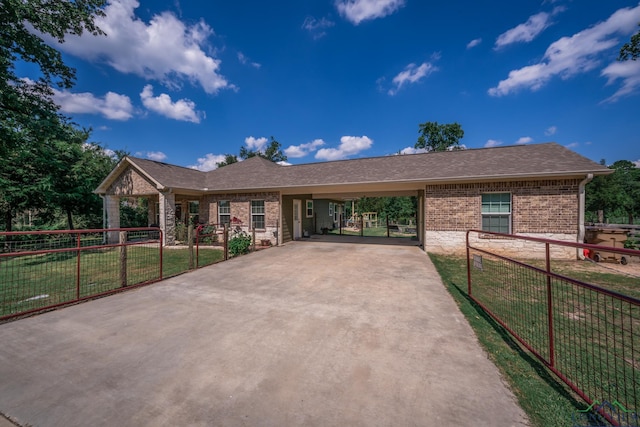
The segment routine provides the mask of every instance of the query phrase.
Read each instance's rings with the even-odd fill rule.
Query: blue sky
[[[60,47],[67,63],[77,69],[77,82],[73,90],[56,92],[55,98],[64,113],[81,126],[93,128],[92,140],[112,149],[123,149],[137,156],[209,171],[224,153],[237,154],[242,145],[259,150],[272,135],[282,144],[291,164],[412,152],[421,122],[460,123],[466,134],[460,143],[472,148],[555,141],[595,161],[640,160],[640,61],[616,62],[619,49],[640,27],[640,3],[634,0],[458,1],[383,0],[193,1],[111,0],[98,24],[108,35],[71,37]]]

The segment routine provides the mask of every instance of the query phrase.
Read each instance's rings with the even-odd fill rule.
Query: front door
[[[296,240],[300,239],[302,236],[302,229],[301,218],[302,214],[301,209],[302,203],[301,205],[301,200],[294,199],[293,202],[293,239]]]

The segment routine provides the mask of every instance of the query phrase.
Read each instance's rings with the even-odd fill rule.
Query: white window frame
[[[250,204],[251,222],[251,229],[262,230],[266,229],[265,215],[266,207],[265,200],[261,199],[257,200],[251,200]],[[262,202],[262,212],[255,211],[253,207],[260,207],[258,206],[254,206],[254,202]],[[259,217],[262,216],[262,227],[255,226],[256,221],[255,217]]]
[[[228,200],[221,200],[219,201],[218,202],[218,222],[220,225],[227,224],[227,226],[230,226],[231,220],[231,216],[230,201]],[[227,210],[229,211],[223,212],[223,208],[222,204],[224,203],[228,204],[224,208],[225,210],[229,209]],[[229,217],[226,221],[222,218],[224,217]]]
[[[313,218],[314,212],[314,207],[313,200],[311,200],[307,199],[306,202],[305,208],[306,214],[306,218]]]
[[[513,204],[513,197],[512,193],[508,192],[489,192],[487,193],[482,193],[480,198],[481,208],[481,219],[480,228],[484,231],[496,232],[500,232],[504,233],[504,230],[499,230],[485,229],[484,224],[485,218],[498,217],[507,217],[508,225],[507,235],[512,233]],[[509,208],[508,212],[499,211],[495,212],[485,212],[484,208],[483,197],[486,196],[497,195],[509,195]],[[503,202],[499,202],[500,204]]]
[[[334,204],[331,202],[329,202],[329,217],[333,218],[334,210]]]

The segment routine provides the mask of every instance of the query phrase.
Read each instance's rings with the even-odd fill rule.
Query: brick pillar
[[[120,196],[107,195],[105,196],[106,206],[107,223],[106,226],[108,228],[120,228]],[[119,235],[118,231],[113,232],[109,232],[107,238],[109,243],[118,243]]]
[[[148,225],[155,224],[157,224],[156,213],[156,202],[155,198],[151,197],[147,200],[148,206]]]
[[[175,195],[171,193],[160,193],[159,197],[160,215],[160,227],[163,232],[164,240],[163,244],[166,246],[175,244]]]

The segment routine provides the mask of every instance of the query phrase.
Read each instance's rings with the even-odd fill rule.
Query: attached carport
[[[169,426],[254,425],[269,426],[526,425],[526,418],[443,285],[428,257],[417,247],[351,244],[307,239],[235,259],[136,290],[0,325],[0,412],[20,425],[47,426]]]

